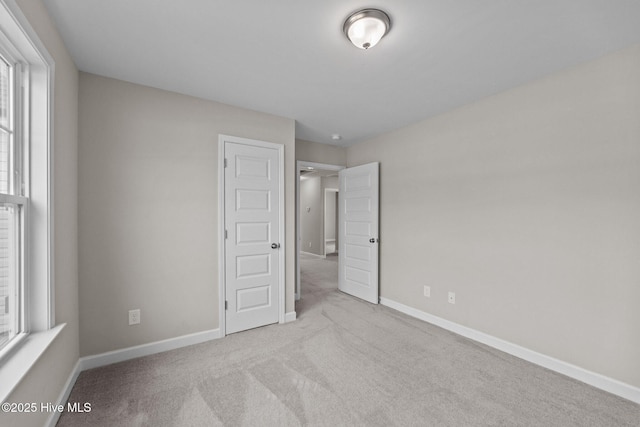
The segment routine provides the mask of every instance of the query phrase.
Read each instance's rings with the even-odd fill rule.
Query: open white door
[[[281,175],[281,149],[271,147],[265,143],[256,147],[257,140],[250,143],[239,143],[229,137],[224,142],[224,218],[225,230],[224,251],[225,255],[224,268],[226,308],[225,313],[225,332],[228,334],[278,322],[280,317],[283,274],[281,268],[282,251],[280,241],[282,237],[281,223],[283,186]]]
[[[339,272],[339,290],[375,304],[379,303],[378,274],[378,262],[379,254],[378,250],[379,210],[379,163],[375,163],[344,169],[339,172]]]

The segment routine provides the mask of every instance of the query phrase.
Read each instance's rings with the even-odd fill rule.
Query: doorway
[[[336,289],[338,280],[337,271],[333,274],[334,265],[324,263],[328,257],[337,267],[337,249],[338,245],[337,228],[337,217],[338,173],[345,167],[336,165],[299,161],[297,165],[296,230],[297,235],[296,260],[296,275],[295,300],[301,300],[301,266],[307,266],[316,271],[321,271],[326,283],[335,282]]]
[[[297,232],[296,247],[296,276],[295,293],[296,301],[302,299],[302,281],[301,268],[304,264],[309,265],[310,257],[327,261],[328,248],[334,248],[337,253],[335,266],[338,271],[337,278],[330,280],[331,286],[337,282],[336,289],[374,304],[379,304],[378,268],[379,264],[379,163],[375,162],[348,168],[339,166],[298,161],[297,166],[296,228]],[[335,240],[326,232],[336,215],[330,210],[331,219],[327,219],[326,204],[331,205],[335,198],[327,199],[326,188],[333,189],[338,195]]]

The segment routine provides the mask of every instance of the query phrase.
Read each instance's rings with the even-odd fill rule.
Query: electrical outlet
[[[453,292],[448,292],[448,302],[451,304],[455,304],[455,293]]]
[[[129,325],[131,325],[140,324],[141,320],[141,316],[140,309],[136,309],[132,310],[129,310],[128,314],[129,316]]]
[[[312,242],[310,241],[308,245],[310,249],[311,247],[312,249]]]
[[[424,286],[424,296],[426,297],[430,297],[431,289],[430,291],[430,286]]]

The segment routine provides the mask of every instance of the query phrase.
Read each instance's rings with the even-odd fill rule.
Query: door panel
[[[279,322],[279,274],[280,252],[278,239],[280,234],[279,225],[280,156],[277,149],[226,141],[224,149],[226,162],[225,175],[225,226],[227,234],[225,241],[225,292],[227,304],[225,321],[227,334]],[[272,249],[274,242],[278,247]]]
[[[339,172],[340,187],[339,196],[339,239],[340,244],[339,257],[339,289],[344,292],[360,298],[375,304],[379,303],[378,274],[379,253],[378,249],[379,205],[379,162],[345,169]]]
[[[271,224],[267,222],[243,223],[238,222],[236,225],[236,245],[248,245],[262,243],[271,243]]]
[[[267,307],[271,305],[271,292],[270,286],[261,286],[248,289],[242,289],[237,292],[237,312],[240,312],[253,309]]]

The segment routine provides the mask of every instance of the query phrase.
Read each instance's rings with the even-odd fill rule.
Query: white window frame
[[[0,349],[0,361],[25,339],[29,332],[28,311],[25,304],[28,288],[26,280],[26,274],[29,270],[28,259],[25,252],[27,240],[27,226],[30,222],[28,188],[25,183],[29,170],[26,160],[25,154],[28,154],[28,147],[24,147],[28,139],[29,118],[28,89],[28,81],[24,79],[30,73],[26,61],[14,47],[9,39],[0,30],[0,54],[13,68],[10,82],[11,90],[10,105],[11,103],[10,127],[14,144],[14,153],[10,160],[14,165],[14,171],[10,167],[10,172],[15,172],[15,167],[19,168],[19,173],[9,177],[10,188],[7,195],[0,193],[0,203],[6,203],[21,207],[18,221],[21,225],[18,231],[18,237],[19,245],[15,267],[18,280],[19,308],[18,331],[15,337],[4,347]]]
[[[3,44],[8,42],[20,56],[28,73],[24,87],[29,104],[28,115],[28,126],[22,136],[24,147],[23,163],[29,166],[23,175],[24,194],[29,199],[25,206],[25,218],[23,243],[25,268],[23,275],[24,289],[23,332],[19,340],[15,339],[0,352],[0,401],[4,401],[19,382],[60,332],[65,325],[55,326],[54,297],[53,212],[53,171],[52,166],[53,128],[52,124],[55,62],[14,0],[0,0],[0,30]]]

